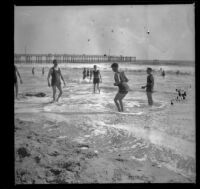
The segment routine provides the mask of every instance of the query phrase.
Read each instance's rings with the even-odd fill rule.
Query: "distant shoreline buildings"
[[[126,56],[121,56],[105,55],[107,54],[101,55],[84,55],[86,54],[80,55],[62,54],[14,54],[14,62],[17,63],[25,63],[29,64],[34,63],[52,63],[53,59],[55,59],[60,63],[89,63],[111,62],[136,62],[136,57]]]

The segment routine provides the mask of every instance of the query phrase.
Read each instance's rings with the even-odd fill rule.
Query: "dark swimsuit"
[[[18,83],[17,82],[16,67],[14,64],[14,84]]]
[[[147,78],[147,83],[146,92],[153,92],[153,86],[154,80],[153,75],[148,75]]]
[[[125,86],[122,82],[123,79],[121,77],[121,73],[119,73],[118,78],[120,82],[118,85],[118,92],[122,94],[127,94],[128,92],[127,86]]]
[[[60,76],[61,75],[60,68],[57,70],[54,69],[54,66],[53,69],[52,67],[53,71],[51,75],[52,76],[51,85],[54,86],[60,86],[61,85]]]
[[[95,70],[97,71],[93,71],[93,84],[99,83],[100,82],[99,75],[99,70]]]
[[[127,94],[128,92],[124,86],[123,86],[121,82],[118,86],[119,88],[119,93],[123,94]]]
[[[87,78],[89,75],[89,70],[87,70]]]

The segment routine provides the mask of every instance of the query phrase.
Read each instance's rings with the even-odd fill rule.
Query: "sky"
[[[14,13],[14,49],[15,53],[25,53],[25,48],[27,53],[55,53],[100,55],[107,54],[119,56],[133,56],[137,59],[143,59],[150,60],[154,59],[167,60],[195,60],[195,36],[194,13],[194,4],[187,5],[135,5],[101,6],[15,6]]]

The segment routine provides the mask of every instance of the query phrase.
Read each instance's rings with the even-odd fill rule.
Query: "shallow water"
[[[127,71],[126,74],[129,79],[129,85],[131,90],[124,99],[124,104],[125,114],[120,114],[116,112],[116,108],[114,104],[113,99],[118,89],[114,85],[113,74],[108,68],[108,64],[101,65],[100,70],[104,82],[100,84],[101,90],[100,94],[93,94],[92,82],[86,81],[82,81],[82,69],[77,69],[83,65],[74,64],[75,69],[70,65],[66,66],[62,66],[62,72],[67,85],[63,90],[63,95],[59,103],[50,104],[52,92],[48,85],[46,80],[48,68],[45,68],[45,75],[42,76],[41,65],[35,68],[35,77],[31,73],[31,67],[20,65],[19,68],[24,83],[20,87],[20,100],[15,102],[15,115],[24,119],[38,121],[51,120],[59,123],[72,121],[77,128],[84,130],[84,134],[80,132],[74,139],[79,141],[92,143],[98,148],[108,152],[116,151],[126,154],[130,158],[142,161],[148,158],[163,166],[170,168],[194,180],[196,173],[195,167],[196,163],[195,156],[195,85],[194,66],[189,69],[179,67],[179,70],[190,70],[190,75],[178,75],[172,74],[166,75],[163,79],[158,72],[154,74],[155,82],[155,91],[153,94],[154,104],[152,107],[148,107],[145,91],[139,87],[146,83],[146,74],[142,72],[135,73]],[[186,89],[187,93],[187,99],[183,102],[176,102],[171,106],[170,100],[176,97],[176,88]],[[23,97],[22,93],[26,92],[43,92],[48,95],[45,97]],[[66,128],[62,128],[62,135],[59,137],[65,137]],[[167,66],[170,72],[178,68]],[[136,69],[145,69],[144,65]],[[123,68],[129,68],[126,64]],[[136,68],[132,66],[129,70]]]

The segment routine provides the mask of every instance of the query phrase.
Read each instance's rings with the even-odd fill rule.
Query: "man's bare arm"
[[[123,75],[124,77],[126,82],[128,82],[129,81],[124,72],[123,71]]]
[[[120,82],[119,78],[117,74],[116,73],[114,77],[115,81],[114,85],[117,86],[121,83]]]
[[[102,83],[102,78],[100,73],[99,71],[99,76]]]
[[[16,66],[16,71],[18,76],[20,80],[20,83],[22,83],[22,80],[19,72],[17,67]]]
[[[47,78],[48,86],[50,86],[50,84],[49,79],[52,72],[52,69],[50,68]]]
[[[64,84],[65,85],[66,85],[62,74],[60,69],[60,72],[61,78]]]

